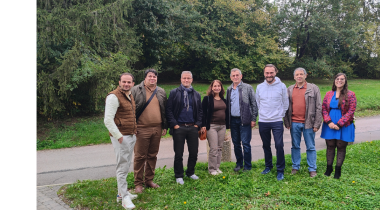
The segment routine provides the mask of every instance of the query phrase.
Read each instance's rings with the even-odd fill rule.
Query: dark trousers
[[[231,129],[231,136],[234,147],[234,151],[236,159],[236,166],[238,166],[243,167],[243,161],[244,159],[244,168],[249,170],[253,167],[251,162],[252,158],[251,151],[251,146],[250,144],[252,136],[252,129],[250,125],[244,125],[244,127],[241,123],[241,119],[239,118],[232,117],[231,120],[230,131]],[[243,156],[242,147],[243,146],[244,154]]]
[[[187,127],[183,126],[179,126],[181,127],[173,130],[173,146],[175,154],[174,161],[174,166],[175,178],[183,178],[184,176],[183,162],[183,158],[185,139],[187,142],[188,151],[189,153],[186,174],[188,176],[194,175],[194,168],[197,161],[199,141],[198,138],[198,128],[191,126]]]
[[[285,164],[283,137],[283,135],[284,129],[282,120],[277,122],[259,122],[259,131],[263,144],[263,148],[265,156],[265,166],[272,169],[273,167],[272,161],[271,140],[271,131],[272,131],[274,139],[276,151],[277,161],[276,168],[277,166],[277,172],[281,172],[283,173],[285,168]]]

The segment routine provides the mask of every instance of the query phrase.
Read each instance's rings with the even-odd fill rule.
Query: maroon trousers
[[[137,127],[136,143],[134,149],[134,177],[135,181],[134,182],[135,186],[141,186],[145,183],[148,183],[153,181],[157,159],[157,154],[158,154],[161,137],[161,125],[153,127]],[[145,171],[145,176],[143,175]]]

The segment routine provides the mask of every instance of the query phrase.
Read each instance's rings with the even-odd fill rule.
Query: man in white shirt
[[[138,196],[128,192],[128,188],[126,180],[131,162],[136,139],[136,130],[137,128],[135,116],[135,102],[130,90],[134,85],[134,78],[132,74],[128,73],[124,73],[120,75],[119,86],[113,91],[109,93],[106,99],[105,114],[104,123],[108,130],[116,156],[116,172],[118,191],[117,201],[122,200],[122,206],[126,209],[132,209],[136,206],[130,201]]]

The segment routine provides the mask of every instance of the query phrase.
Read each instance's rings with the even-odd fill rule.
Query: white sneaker
[[[217,170],[216,170],[218,174],[224,173],[218,168]]]
[[[189,177],[190,178],[194,180],[198,180],[200,178],[196,175],[194,174]]]
[[[184,184],[183,178],[176,178],[176,182],[182,185]]]
[[[122,205],[125,209],[129,210],[130,209],[134,209],[136,207],[132,202],[130,197],[128,196],[126,196],[122,201]]]
[[[131,199],[132,200],[136,199],[138,196],[139,195],[131,194],[129,191],[128,194]],[[117,199],[116,200],[117,202],[121,202],[122,200],[122,196],[118,194],[117,195]]]
[[[209,174],[213,175],[217,175],[220,174],[216,171],[213,171]]]

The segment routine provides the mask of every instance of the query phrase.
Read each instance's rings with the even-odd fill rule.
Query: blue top
[[[180,124],[190,123],[194,123],[193,108],[193,93],[191,92],[192,93],[188,93],[189,103],[189,108],[187,109],[188,108],[184,106],[178,117],[177,122]],[[182,93],[181,101],[183,101],[184,95],[183,90]]]
[[[344,126],[338,130],[332,129],[330,129],[328,125],[324,121],[322,127],[321,138],[323,138],[329,140],[333,139],[342,140],[346,142],[354,142],[355,136],[355,127],[353,123],[346,127]],[[339,101],[340,100],[336,98],[336,90],[330,102],[330,112],[329,114],[332,122],[335,124],[339,121],[342,116],[342,114],[340,108],[338,107]]]
[[[241,81],[235,90],[233,87],[231,90],[231,116],[236,117],[240,117],[240,112],[239,95],[239,87],[241,83]]]

